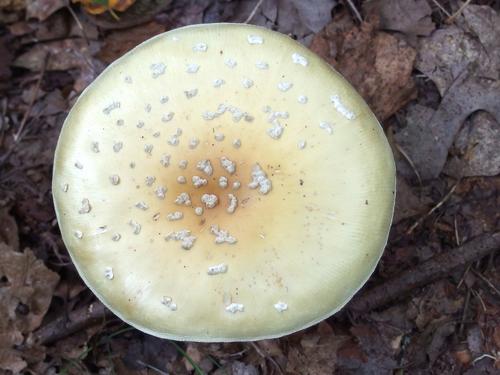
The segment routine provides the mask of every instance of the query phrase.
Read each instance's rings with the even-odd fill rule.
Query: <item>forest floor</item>
[[[79,4],[61,0],[0,0],[0,373],[13,374],[265,374],[500,374],[500,81],[500,1],[412,0],[316,0],[309,2],[290,0],[111,1],[115,10],[92,16]],[[356,87],[379,118],[393,148],[398,172],[396,212],[386,251],[368,284],[341,312],[309,329],[278,339],[248,343],[206,344],[161,340],[131,328],[102,307],[77,274],[62,241],[55,216],[51,193],[51,175],[55,145],[65,116],[83,89],[109,64],[131,48],[154,35],[186,24],[247,21],[289,34],[326,59]]]

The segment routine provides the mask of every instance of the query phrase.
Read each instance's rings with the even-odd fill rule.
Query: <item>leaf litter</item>
[[[0,34],[0,128],[0,324],[0,369],[12,373],[27,371],[34,373],[205,374],[277,374],[388,373],[392,372],[493,373],[500,368],[500,259],[495,251],[485,251],[479,259],[450,269],[438,261],[458,252],[472,240],[478,250],[495,239],[500,229],[499,118],[500,27],[498,6],[491,1],[469,2],[439,2],[422,0],[352,1],[316,0],[310,4],[299,1],[235,1],[209,0],[178,2],[146,0],[131,4],[115,18],[108,12],[91,16],[78,5],[56,0],[15,1],[5,0],[0,1],[0,20],[7,26]],[[313,327],[283,338],[252,343],[179,343],[157,339],[126,326],[105,309],[79,279],[58,232],[49,191],[53,150],[66,113],[79,94],[105,66],[142,41],[165,30],[197,22],[246,22],[285,32],[319,53],[346,77],[367,101],[382,122],[395,153],[398,172],[398,190],[395,216],[386,251],[374,275],[354,301],[333,317]],[[387,288],[384,303],[364,312],[354,308],[378,288]],[[418,287],[394,282],[422,274],[424,264],[439,265],[431,280],[419,279]],[[20,139],[14,140],[23,118],[27,119]]]

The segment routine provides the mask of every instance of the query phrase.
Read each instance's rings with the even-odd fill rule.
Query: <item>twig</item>
[[[244,22],[244,24],[246,24],[250,22],[252,20],[260,6],[262,5],[263,1],[264,0],[258,0],[258,1],[250,14]]]
[[[447,20],[444,22],[448,23],[452,23],[462,12],[466,7],[470,4],[471,0],[466,0],[466,1],[453,15],[449,16]]]
[[[460,321],[458,337],[462,338],[463,336],[463,331],[465,326],[466,318],[470,300],[471,290],[472,289],[468,288],[467,291],[462,312],[461,321]]]
[[[136,362],[137,363],[162,375],[169,375],[168,373],[163,371],[158,368],[144,362],[138,359]]]
[[[493,360],[496,361],[497,359],[496,357],[487,353],[485,353],[480,356],[472,361],[472,364],[475,365],[475,363],[485,358],[488,358]]]
[[[79,29],[81,30],[83,38],[87,45],[88,46],[90,46],[90,43],[86,32],[76,13],[74,11],[69,2],[69,0],[66,0],[66,2],[65,6],[68,10],[75,21]]]
[[[44,58],[42,68],[38,79],[34,89],[32,97],[22,119],[20,126],[18,130],[13,137],[16,144],[20,142],[23,130],[30,115],[35,101],[38,95],[40,88],[48,63],[51,53],[47,52]]]
[[[363,21],[362,17],[360,13],[357,9],[352,0],[346,0],[346,1],[356,17],[360,23],[363,23]]]
[[[487,310],[486,306],[483,300],[479,294],[479,293],[475,291],[475,290],[471,288],[471,291],[476,298],[478,299],[481,304],[484,314]]]
[[[351,311],[359,313],[368,311],[382,306],[393,300],[402,296],[414,289],[422,286],[447,275],[457,268],[481,258],[496,250],[500,249],[500,232],[482,234],[481,235],[457,248],[452,249],[435,256],[428,260],[373,288],[364,292],[350,303],[349,308]]]
[[[410,165],[416,176],[418,180],[420,186],[422,186],[422,180],[420,175],[413,161],[412,160],[406,152],[398,143],[394,142],[396,148],[404,157]]]
[[[261,357],[265,360],[269,360],[276,368],[278,370],[279,374],[283,375],[283,370],[282,370],[280,365],[270,356],[268,356],[261,351],[261,350],[255,342],[250,342],[250,344]]]
[[[112,315],[111,311],[106,308],[101,302],[95,302],[90,305],[71,312],[69,313],[69,317],[64,313],[53,321],[35,331],[34,334],[34,341],[41,344],[49,344],[64,338],[74,333],[101,322],[108,316]]]
[[[489,280],[483,275],[479,272],[472,269],[472,272],[488,285],[499,297],[500,295],[500,290]]]
[[[454,216],[454,229],[456,245],[459,246],[461,245],[460,235],[459,235],[457,223],[457,218],[455,214]]]
[[[451,196],[454,192],[460,181],[457,181],[446,195],[433,207],[423,216],[418,220],[407,230],[406,234],[408,235],[412,233],[426,218],[433,214],[434,210],[435,211],[443,205]]]
[[[452,16],[451,15],[437,0],[432,0],[435,5],[445,14],[448,18]]]

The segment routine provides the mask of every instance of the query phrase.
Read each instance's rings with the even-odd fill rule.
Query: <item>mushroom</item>
[[[65,121],[56,150],[53,179],[53,196],[62,236],[81,277],[104,304],[126,322],[152,335],[171,339],[201,341],[237,341],[279,337],[312,325],[341,309],[370,277],[385,247],[394,207],[395,169],[392,153],[383,131],[370,109],[343,77],[312,52],[286,36],[257,26],[234,24],[213,24],[179,28],[148,40],[109,66],[82,94]]]

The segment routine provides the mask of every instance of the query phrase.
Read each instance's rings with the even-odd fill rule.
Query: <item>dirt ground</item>
[[[111,1],[99,0],[0,0],[0,374],[287,374],[500,374],[500,142],[500,1],[412,0],[262,0],[131,0]],[[394,151],[398,173],[396,212],[385,254],[365,288],[339,313],[314,327],[283,338],[249,343],[203,344],[156,339],[130,327],[108,312],[83,284],[70,260],[60,235],[52,203],[51,176],[54,149],[63,121],[78,95],[105,67],[135,45],[156,34],[184,25],[211,22],[245,22],[265,26],[292,36],[326,59],[356,87],[380,119]]]

